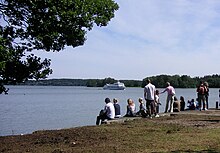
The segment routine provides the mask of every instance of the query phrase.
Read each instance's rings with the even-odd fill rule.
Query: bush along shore
[[[36,153],[77,153],[79,152],[110,153],[114,152],[119,153],[124,152],[128,153],[151,152],[190,152],[197,153],[201,152],[210,153],[216,153],[220,152],[220,110],[216,110],[203,111],[184,111],[182,112],[163,115],[163,114],[158,118],[138,118],[134,120],[126,120],[120,123],[114,122],[108,125],[106,124],[98,126],[88,126],[68,129],[56,130],[37,131],[31,134],[12,136],[6,136],[0,137],[0,153],[7,153],[29,152]]]

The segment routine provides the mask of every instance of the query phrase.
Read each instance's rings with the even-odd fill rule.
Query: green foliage
[[[116,80],[113,78],[107,77],[109,78],[101,79],[88,79],[87,82],[86,86],[89,87],[102,87],[106,84],[112,84],[118,81],[122,82],[124,83],[126,87],[141,87],[141,85],[142,81],[136,80]]]
[[[154,85],[158,88],[165,88],[166,86],[166,82],[170,82],[175,88],[196,88],[200,81],[204,81],[208,82],[210,88],[220,88],[220,75],[213,75],[201,77],[197,77],[191,78],[190,76],[184,75],[181,76],[177,75],[172,76],[168,75],[157,75],[159,76],[154,76],[148,77],[142,80],[119,80],[119,81],[124,83],[126,87],[144,87],[146,84],[146,79],[150,79]],[[27,81],[22,85],[52,85],[57,86],[61,85],[66,86],[77,86],[98,87],[103,87],[105,84],[110,83],[114,83],[118,81],[113,78],[107,77],[109,78],[101,79],[51,79],[35,81]]]
[[[50,64],[50,60],[46,59],[41,62],[41,58],[37,57],[32,54],[28,56],[32,50],[60,51],[62,50],[67,46],[77,47],[78,46],[83,45],[86,39],[86,32],[92,30],[94,25],[100,26],[106,26],[110,20],[114,17],[114,12],[120,7],[112,0],[58,0],[60,1],[49,0],[39,1],[35,0],[31,1],[27,0],[2,0],[0,3],[0,18],[1,22],[0,29],[0,85],[1,83],[0,93],[1,93],[5,83],[15,83],[24,81],[28,79],[39,79],[47,77],[53,71],[49,68]]]
[[[122,80],[120,81],[124,83],[126,87],[141,87],[142,83],[142,81],[138,80]]]
[[[171,75],[161,75],[148,77],[144,79],[143,78],[142,86],[143,88],[146,84],[146,80],[149,79],[150,79],[155,86],[159,88],[165,88],[166,86],[166,82],[170,82],[172,86],[174,86],[176,88],[196,88],[200,81],[207,81],[209,85],[210,88],[219,88],[220,86],[220,75],[217,75],[216,73],[216,75],[200,77],[196,77],[192,78],[190,76],[184,75],[181,76],[177,75],[169,76]]]
[[[114,79],[109,77],[110,78],[100,79],[49,79],[34,81],[36,80],[29,80],[23,83],[20,83],[20,85],[41,85],[48,86],[46,85],[59,86],[79,86],[96,87],[102,87],[107,83],[114,83],[118,81]],[[119,80],[119,81],[124,83],[126,87],[141,87],[141,85],[142,81],[136,80]]]
[[[19,38],[19,44],[26,49],[30,50],[35,49],[41,49],[49,51],[59,51],[64,49],[65,45],[70,46],[76,47],[80,45],[83,45],[86,39],[85,35],[87,30],[91,30],[95,24],[98,26],[106,26],[110,20],[114,17],[114,11],[118,9],[118,5],[111,0],[68,0],[61,0],[57,1],[51,0],[40,1],[12,0],[5,0],[0,2],[1,15],[7,24],[4,28],[4,32],[10,35],[11,39]]]

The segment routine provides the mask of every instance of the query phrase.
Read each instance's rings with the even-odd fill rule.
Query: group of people
[[[174,87],[168,82],[166,84],[166,88],[161,92],[158,91],[160,90],[156,90],[155,86],[150,82],[152,81],[148,79],[147,81],[147,85],[144,88],[144,97],[146,101],[146,106],[148,113],[149,116],[155,115],[156,118],[158,115],[160,102],[159,101],[159,94],[163,94],[163,93],[167,92],[167,97],[165,106],[165,110],[164,113],[171,112],[176,112],[183,111],[185,107],[185,103],[183,95],[182,97],[181,95],[180,100],[177,99]]]
[[[104,109],[101,110],[99,114],[99,116],[97,116],[96,125],[99,125],[100,123],[100,121],[109,120],[117,119],[118,118],[122,117],[121,113],[121,109],[117,99],[115,97],[113,100],[113,104],[109,98],[107,98],[106,97],[105,102],[106,103]],[[143,98],[140,98],[138,99],[139,103],[139,109],[140,110],[136,111],[136,107],[134,101],[130,98],[128,99],[127,100],[127,106],[126,115],[125,113],[124,117],[136,117],[138,116],[147,117],[147,114],[146,109],[144,105]],[[159,108],[157,109],[159,110]],[[159,111],[157,112],[159,113]]]
[[[123,116],[128,117],[132,117],[139,116],[152,118],[153,117],[159,117],[159,107],[161,104],[159,98],[159,94],[163,94],[163,93],[167,92],[167,96],[164,113],[171,112],[175,112],[184,111],[185,109],[185,101],[183,96],[180,96],[180,100],[177,99],[174,87],[168,82],[166,83],[167,87],[161,92],[158,91],[160,90],[156,90],[155,85],[152,84],[150,79],[148,79],[144,88],[144,99],[143,101],[143,97],[138,99],[139,103],[139,109],[137,112],[136,109],[135,104],[133,100],[129,98],[127,101],[127,110],[125,115]],[[110,120],[121,117],[120,104],[119,106],[118,101],[115,97],[113,100],[113,104],[109,98],[106,98],[105,101],[106,104],[103,110],[101,110],[99,116],[97,116],[96,125],[100,125],[100,121],[106,120],[104,119]],[[208,95],[209,91],[208,84],[206,81],[205,83],[201,82],[197,89],[198,98],[198,105],[195,104],[193,99],[190,101],[188,101],[188,109],[193,110],[197,108],[202,111],[202,104],[203,106],[203,110],[207,110],[208,108]],[[144,104],[145,99],[146,103],[146,107]]]
[[[118,101],[117,99],[113,99],[113,104],[109,98],[105,98],[105,104],[106,102],[104,109],[100,111],[99,116],[97,116],[96,125],[99,125],[101,120],[102,121],[103,121],[107,119],[108,120],[110,120],[121,117],[120,104],[119,106]]]
[[[127,101],[127,110],[125,115],[123,116],[128,117],[133,117],[137,116],[148,117],[152,118],[152,116],[159,117],[159,105],[161,105],[160,101],[159,100],[159,94],[160,94],[159,90],[156,90],[155,86],[153,85],[149,79],[147,80],[147,84],[144,88],[144,99],[143,101],[143,97],[138,99],[139,103],[139,109],[137,112],[136,109],[135,104],[133,100],[129,98]],[[105,102],[106,103],[104,109],[100,111],[99,116],[97,116],[96,125],[99,125],[101,120],[102,121],[106,119],[109,120],[110,120],[121,117],[120,104],[119,106],[118,101],[115,97],[113,100],[113,104],[109,98],[107,98],[106,97]],[[169,103],[170,101],[170,108],[169,112],[173,112],[173,106],[175,91],[173,87],[171,86],[169,82],[167,84],[167,88],[162,92],[161,93],[163,93],[167,91],[168,95],[167,99],[165,112],[167,112]],[[146,107],[144,104],[144,100],[147,101],[146,102]]]
[[[207,82],[200,82],[200,85],[198,86],[196,92],[197,90],[197,95],[196,102],[194,99],[188,100],[188,106],[187,106],[189,110],[201,110],[199,111],[204,110],[204,111],[208,110],[208,106],[209,102],[208,103],[209,91],[209,87]]]
[[[207,82],[203,82],[201,81],[199,86],[197,88],[198,106],[198,108],[201,112],[201,110],[207,110],[208,108],[208,101],[209,91],[209,87]]]

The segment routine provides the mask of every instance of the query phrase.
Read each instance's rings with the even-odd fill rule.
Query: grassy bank
[[[200,152],[215,153],[220,152],[220,116],[211,115],[209,115],[177,114],[179,115],[166,116],[150,119],[139,119],[118,124],[118,123],[107,125],[84,127],[69,129],[46,131],[39,131],[29,135],[0,137],[0,152],[6,152],[10,153],[17,152],[59,153],[92,152],[99,153],[100,152],[110,153],[114,152],[116,153],[155,152]]]

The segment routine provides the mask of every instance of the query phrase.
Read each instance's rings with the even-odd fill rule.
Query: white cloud
[[[173,1],[155,0],[117,0],[120,8],[116,13],[115,19],[114,17],[107,27],[96,27],[88,33],[86,45],[72,49],[68,47],[66,50],[60,53],[42,54],[52,58],[52,66],[54,73],[51,77],[55,78],[59,77],[78,78],[104,78],[109,76],[118,79],[142,79],[147,76],[162,74],[185,74],[193,76],[212,74],[218,73],[217,67],[220,63],[218,59],[220,55],[220,1],[216,0],[177,0]]]

